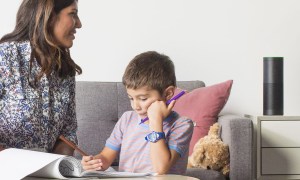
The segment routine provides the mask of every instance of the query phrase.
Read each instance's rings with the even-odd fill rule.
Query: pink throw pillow
[[[191,91],[185,94],[177,100],[173,110],[177,112],[182,116],[186,116],[192,119],[194,123],[194,130],[192,138],[190,143],[189,150],[189,156],[192,153],[195,143],[201,138],[208,134],[210,126],[214,124],[217,120],[219,114],[222,109],[226,103],[229,97],[231,88],[232,86],[233,80],[230,80],[217,84],[205,87],[198,88]],[[181,89],[177,89],[174,94],[177,94]]]

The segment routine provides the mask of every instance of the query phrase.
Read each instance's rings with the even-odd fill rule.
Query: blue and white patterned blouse
[[[31,48],[30,44],[27,40],[23,42],[7,42],[0,44],[0,144],[6,148],[11,147],[49,152],[53,149],[55,143],[59,135],[63,135],[68,139],[77,144],[77,135],[76,137],[77,124],[75,112],[75,78],[73,77],[62,79],[58,77],[57,73],[53,72],[49,77],[43,76],[38,83],[38,87],[35,89],[29,86],[28,78]],[[32,78],[40,71],[40,67],[35,60],[32,66]]]

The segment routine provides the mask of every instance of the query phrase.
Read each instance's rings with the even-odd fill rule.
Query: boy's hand
[[[92,171],[103,170],[102,165],[103,167],[103,163],[101,159],[96,157],[90,156],[83,156],[82,160],[81,161],[82,166],[84,170],[88,171]]]
[[[160,130],[153,127],[155,127],[158,125],[160,125],[162,129],[162,123],[165,118],[171,113],[173,106],[174,108],[175,102],[176,101],[173,101],[167,106],[165,102],[163,101],[155,101],[148,107],[147,114],[149,118],[149,123],[150,127],[151,127],[155,128],[151,130]]]

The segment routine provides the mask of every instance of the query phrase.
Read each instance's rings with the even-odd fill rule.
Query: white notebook
[[[111,177],[109,178],[118,177],[137,177],[150,176],[154,174],[150,173],[143,173],[121,172],[115,171],[112,167],[105,171],[83,171],[80,161],[74,157],[42,152],[20,149],[10,148],[4,150],[0,152],[0,159],[1,179],[19,180],[28,176],[33,177],[54,178],[63,179],[67,179],[70,177],[93,177],[104,178]]]

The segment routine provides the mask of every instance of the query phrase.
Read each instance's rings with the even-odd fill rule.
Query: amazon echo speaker
[[[264,60],[263,65],[263,115],[283,115],[283,100],[284,102],[283,93],[283,57],[264,57],[263,60]]]

